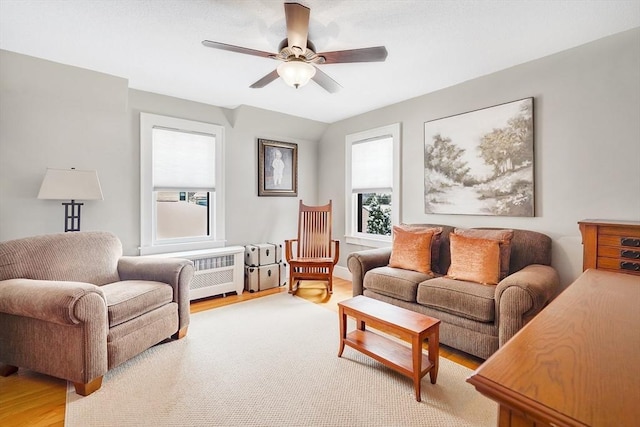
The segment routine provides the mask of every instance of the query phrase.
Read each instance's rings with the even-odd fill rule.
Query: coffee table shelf
[[[390,304],[360,295],[345,301],[338,303],[340,327],[340,344],[338,357],[342,356],[345,345],[361,352],[406,376],[412,378],[414,385],[416,400],[421,402],[420,381],[429,372],[432,385],[436,383],[438,370],[439,348],[439,328],[440,320]],[[400,343],[367,329],[366,326],[378,328],[409,339],[411,344],[410,348]],[[347,316],[353,317],[357,324],[357,329],[347,333]],[[423,355],[422,344],[428,338],[428,356]]]
[[[361,352],[408,377],[413,378],[413,358],[412,349],[406,346],[368,330],[363,331],[359,330],[355,330],[347,334],[345,340],[345,344]],[[420,378],[424,377],[434,366],[429,360],[426,354],[422,354]]]

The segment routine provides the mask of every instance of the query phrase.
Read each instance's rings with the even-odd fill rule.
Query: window
[[[346,198],[346,242],[368,246],[386,246],[391,240],[391,226],[399,223],[400,191],[400,123],[382,127],[346,136],[346,186],[345,190]]]
[[[224,246],[224,195],[223,142],[224,128],[217,125],[144,113],[140,115],[141,152],[141,255],[186,250],[190,250]]]

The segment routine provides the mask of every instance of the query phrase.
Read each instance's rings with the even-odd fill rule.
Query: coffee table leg
[[[416,401],[421,402],[421,376],[422,368],[421,364],[422,360],[422,341],[419,335],[414,335],[412,338],[412,348],[413,370],[413,380],[416,397]]]
[[[339,306],[339,320],[340,340],[338,357],[341,357],[345,346],[346,331],[346,327],[347,323],[346,318],[347,317],[342,306]]]
[[[436,384],[437,377],[438,373],[439,361],[439,324],[432,327],[435,329],[429,337],[428,342],[428,357],[433,366],[429,373],[431,383]]]

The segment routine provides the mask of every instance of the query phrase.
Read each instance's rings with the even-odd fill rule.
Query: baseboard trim
[[[352,276],[348,268],[337,265],[334,268],[333,274],[334,276],[342,279],[351,281],[352,280]]]

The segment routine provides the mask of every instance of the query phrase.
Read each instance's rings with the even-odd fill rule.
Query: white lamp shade
[[[44,178],[37,199],[74,200],[103,200],[103,195],[96,170],[58,169],[48,168]]]
[[[296,88],[303,86],[315,75],[316,71],[315,67],[298,59],[293,59],[279,65],[277,68],[278,75],[289,85]]]

